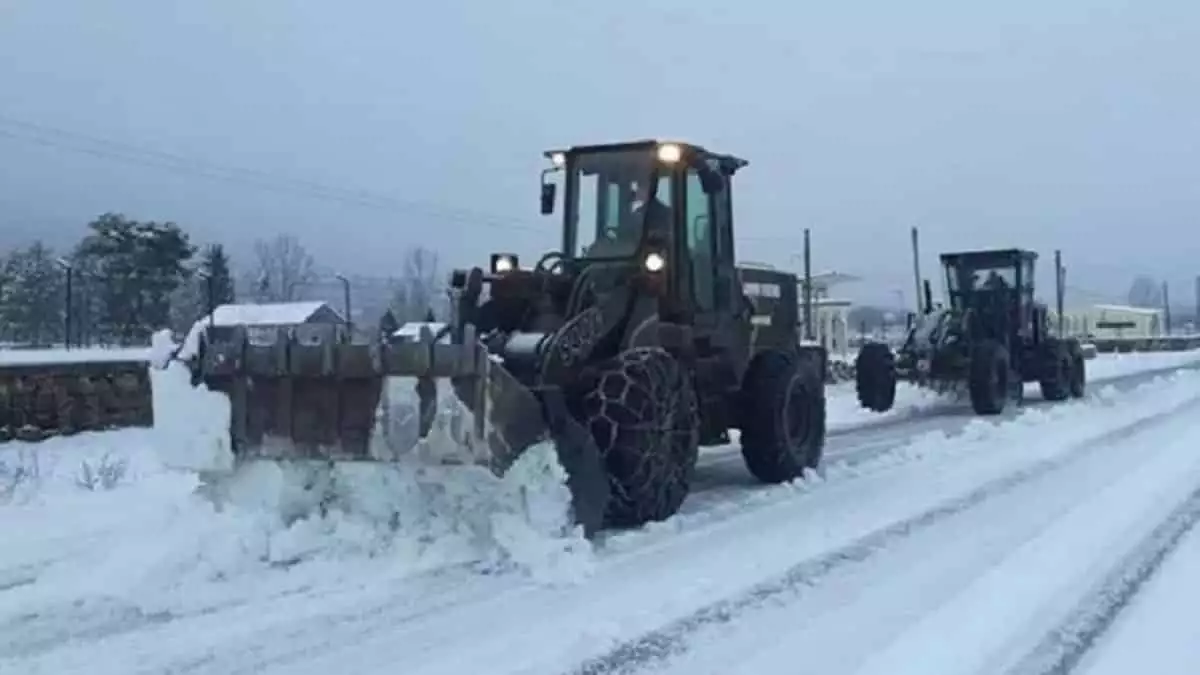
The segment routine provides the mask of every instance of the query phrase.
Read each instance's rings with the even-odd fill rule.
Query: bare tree
[[[280,235],[270,240],[257,240],[254,245],[254,266],[248,289],[250,295],[258,302],[288,302],[301,299],[305,295],[306,286],[316,282],[317,276],[315,260],[294,235]]]
[[[420,246],[407,250],[404,259],[402,276],[393,283],[391,310],[393,314],[401,323],[425,320],[431,310],[440,309],[442,285],[438,277],[438,254],[433,251]]]

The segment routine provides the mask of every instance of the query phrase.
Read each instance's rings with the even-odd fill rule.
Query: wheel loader
[[[858,398],[864,408],[883,413],[893,406],[898,379],[945,392],[965,392],[976,415],[998,415],[1011,403],[1022,403],[1025,382],[1039,382],[1044,400],[1057,401],[1083,397],[1085,390],[1085,360],[1078,340],[1052,332],[1046,306],[1034,300],[1036,252],[1020,249],[948,252],[940,255],[948,296],[943,306],[935,309],[928,281],[924,285],[924,311],[915,317],[904,343],[896,354],[883,342],[866,342],[856,358],[856,382]],[[1059,264],[1057,290],[1061,312],[1062,272]]]
[[[333,462],[392,461],[378,442],[378,411],[386,408],[389,379],[415,377],[420,437],[429,434],[439,413],[438,385],[445,382],[469,417],[460,438],[468,456],[433,460],[483,463],[500,476],[534,443],[552,441],[571,492],[573,516],[590,536],[603,528],[635,526],[673,516],[687,497],[701,446],[727,444],[736,429],[747,469],[767,484],[789,481],[820,462],[825,439],[825,353],[822,347],[800,343],[796,274],[735,266],[732,179],[748,162],[682,142],[646,141],[576,147],[548,152],[540,188],[541,214],[561,213],[561,246],[527,266],[511,253],[493,253],[488,266],[454,271],[450,277],[451,318],[442,328],[422,327],[415,339],[396,341],[335,326],[303,326],[264,332],[241,327],[204,326],[189,364],[193,383],[226,394],[230,401],[230,445],[237,462],[318,460]]]

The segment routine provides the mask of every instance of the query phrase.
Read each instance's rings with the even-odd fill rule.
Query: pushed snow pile
[[[167,367],[150,367],[150,371],[157,452],[164,466],[174,469],[194,471],[231,471],[234,459],[229,441],[230,403],[225,395],[211,391],[204,385],[192,387],[190,372],[185,364],[159,355],[157,344],[151,360]]]
[[[89,571],[86,584],[103,595],[122,597],[145,611],[197,611],[203,608],[352,578],[402,578],[464,568],[480,573],[519,573],[543,583],[570,583],[591,573],[592,549],[571,519],[565,477],[552,447],[541,445],[530,449],[502,479],[479,467],[431,467],[411,462],[328,466],[264,463],[246,464],[220,484],[218,506],[198,496],[163,517],[160,531],[135,533],[113,546],[111,555]]]

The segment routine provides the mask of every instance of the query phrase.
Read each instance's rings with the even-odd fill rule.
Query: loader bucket
[[[364,461],[388,459],[408,429],[410,446],[430,431],[438,416],[438,379],[454,378],[458,390],[473,398],[468,409],[486,408],[482,401],[486,356],[479,347],[437,344],[432,340],[395,345],[354,335],[337,325],[301,325],[288,328],[208,327],[203,333],[192,368],[194,385],[201,383],[230,398],[230,444],[237,459],[323,459],[333,461]],[[412,383],[407,392],[397,379]]]
[[[486,465],[496,476],[503,476],[525,450],[544,439],[553,441],[573,496],[576,519],[590,535],[599,529],[610,493],[603,463],[588,432],[570,416],[560,391],[532,391],[493,359],[468,326],[462,345],[450,343],[423,327],[418,340],[401,344],[349,335],[337,325],[302,325],[289,328],[209,327],[202,333],[191,368],[193,382],[226,395],[230,402],[230,445],[236,462],[255,460],[393,461],[417,449],[430,450],[420,442],[436,430],[455,442],[440,445],[436,452],[452,447],[453,453],[427,458],[449,464],[473,463]]]

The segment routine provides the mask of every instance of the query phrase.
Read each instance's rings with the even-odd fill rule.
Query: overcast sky
[[[812,227],[816,266],[863,275],[846,293],[867,300],[894,300],[900,288],[911,302],[908,227],[921,226],[928,270],[940,249],[1030,246],[1049,258],[1061,246],[1075,287],[1120,298],[1137,272],[1169,278],[1180,302],[1192,302],[1192,277],[1200,271],[1200,3],[1187,0],[1021,0],[981,3],[923,0],[827,3],[708,0],[584,3],[571,0],[437,0],[433,2],[226,0],[0,0],[0,243],[33,237],[70,242],[91,216],[112,209],[136,218],[176,220],[202,241],[224,241],[237,256],[258,236],[295,232],[326,266],[383,275],[407,245],[439,248],[447,265],[479,263],[495,248],[530,255],[557,245],[557,224],[537,214],[537,180],[544,149],[570,144],[661,136],[683,137],[751,160],[735,186],[740,258],[786,265],[800,251],[802,227]],[[170,171],[146,151],[178,155]]]

